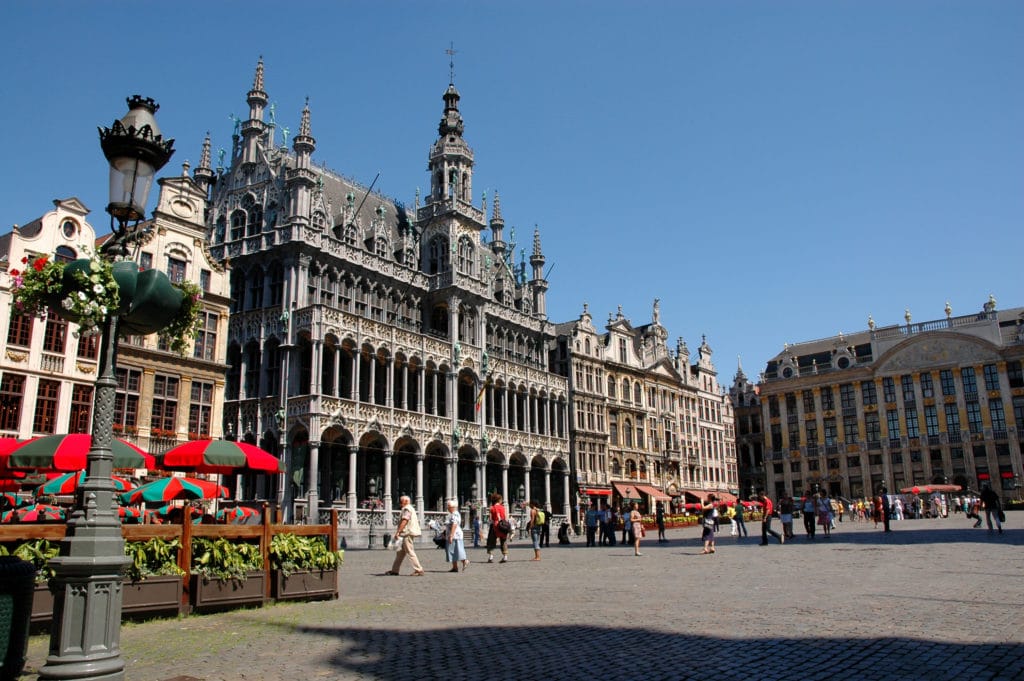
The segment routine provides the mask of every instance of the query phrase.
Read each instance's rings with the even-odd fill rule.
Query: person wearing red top
[[[502,501],[502,496],[494,492],[490,497],[490,530],[487,537],[486,546],[489,563],[493,562],[493,552],[496,545],[500,542],[500,549],[502,554],[501,563],[507,562],[508,558],[507,539],[507,535],[498,528],[499,521],[507,519],[507,513]]]
[[[757,490],[757,496],[762,503],[762,540],[760,546],[768,545],[768,535],[770,534],[779,540],[780,544],[784,544],[784,537],[778,532],[771,529],[771,523],[774,511],[774,507],[770,498],[762,490]]]

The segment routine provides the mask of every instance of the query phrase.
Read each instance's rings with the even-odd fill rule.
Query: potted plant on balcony
[[[180,611],[183,590],[182,577],[184,571],[177,565],[177,557],[182,545],[178,539],[152,538],[146,541],[128,541],[125,545],[125,553],[132,561],[126,570],[122,588],[122,613],[131,615],[169,613],[176,613]]]
[[[242,541],[234,542],[226,538],[215,538],[195,537],[192,541],[192,558],[190,588],[191,606],[200,610],[249,605],[262,605],[264,601],[265,577],[263,558],[258,545]]]
[[[52,619],[53,607],[53,596],[49,588],[49,581],[53,575],[53,570],[49,564],[50,560],[58,555],[60,546],[45,539],[37,539],[24,542],[19,545],[10,553],[20,559],[33,564],[36,569],[35,577],[36,583],[32,606],[31,623],[36,624],[48,622]],[[7,555],[7,549],[0,545],[0,554]]]
[[[163,272],[155,270],[140,271],[137,263],[127,260],[113,262],[95,255],[65,263],[42,255],[32,259],[22,258],[23,269],[11,269],[13,301],[17,311],[29,315],[44,316],[50,312],[79,325],[79,335],[89,336],[100,333],[100,323],[113,313],[120,317],[119,333],[145,335],[159,331],[166,336],[173,351],[184,354],[201,325],[201,289],[191,282],[172,283]]]
[[[331,551],[327,545],[327,538],[321,535],[309,536],[281,533],[273,536],[269,550],[272,568],[273,597],[278,600],[301,599],[332,599],[338,597],[338,567],[343,561],[344,551]]]

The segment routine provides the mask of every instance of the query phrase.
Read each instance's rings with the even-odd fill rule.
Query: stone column
[[[519,501],[529,501],[532,499],[531,482],[531,473],[532,467],[528,465],[524,467],[524,478],[525,498]]]
[[[361,352],[357,349],[353,352],[352,359],[352,373],[351,371],[352,380],[350,396],[353,401],[359,401],[359,392],[361,380]]]
[[[349,456],[348,487],[347,496],[347,504],[349,511],[349,527],[356,527],[356,520],[358,503],[357,498],[357,456],[358,448],[352,445],[347,445]]]
[[[567,518],[570,518],[571,524],[575,524],[576,520],[570,515],[572,507],[569,497],[570,489],[568,473],[562,476],[563,484],[563,511]]]
[[[502,482],[501,480],[502,497],[507,508],[509,500],[508,491],[508,475],[509,463],[503,463],[502,466]]]
[[[544,504],[549,506],[551,502],[551,470],[549,466],[544,472],[545,495]]]
[[[421,518],[423,517],[424,508],[423,485],[423,472],[425,454],[422,452],[416,452],[416,479],[415,504],[417,511]]]
[[[384,475],[383,498],[384,509],[386,510],[386,515],[384,521],[384,526],[388,528],[393,528],[392,521],[393,515],[390,511],[393,509],[392,502],[392,468],[393,452],[389,450],[384,452]]]
[[[307,524],[318,524],[319,492],[319,463],[318,459],[319,445],[319,441],[311,441],[308,443],[309,453],[309,465],[307,473],[307,502],[308,506],[307,513]]]

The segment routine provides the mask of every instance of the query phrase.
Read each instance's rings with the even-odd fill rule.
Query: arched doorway
[[[427,446],[425,462],[424,499],[424,508],[428,511],[444,511],[445,500],[449,449],[439,441],[433,441]]]
[[[396,442],[392,464],[392,507],[397,510],[400,506],[399,502],[401,495],[406,495],[415,501],[417,495],[416,484],[416,455],[420,451],[419,444],[411,438],[403,438]]]

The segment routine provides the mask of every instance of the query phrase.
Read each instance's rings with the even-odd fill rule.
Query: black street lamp
[[[115,310],[103,322],[95,395],[91,447],[87,457],[87,475],[76,494],[76,501],[58,557],[50,561],[55,573],[51,586],[55,600],[49,654],[39,679],[124,679],[124,664],[119,645],[122,598],[122,575],[127,562],[119,517],[116,508],[112,448],[116,381],[115,373],[118,338],[118,317]],[[125,257],[141,235],[138,229],[155,173],[166,164],[173,152],[173,140],[164,140],[153,116],[159,107],[153,100],[136,95],[128,99],[129,112],[109,128],[99,129],[101,146],[110,166],[110,202],[106,210],[111,216],[112,236],[102,245],[101,255],[110,261]]]

